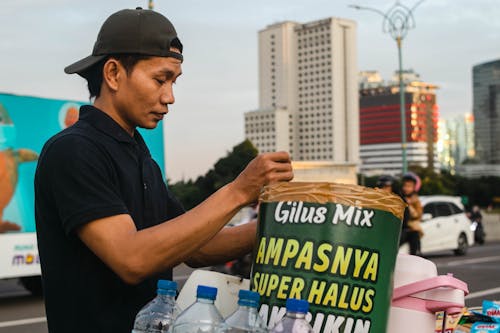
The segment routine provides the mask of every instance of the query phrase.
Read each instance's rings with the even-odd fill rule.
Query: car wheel
[[[30,276],[28,277],[21,277],[20,280],[21,283],[32,295],[37,296],[43,296],[43,294],[41,276]]]
[[[468,244],[467,237],[464,235],[466,234],[460,234],[460,235],[457,242],[457,247],[454,251],[455,255],[462,256],[466,254],[468,249]]]

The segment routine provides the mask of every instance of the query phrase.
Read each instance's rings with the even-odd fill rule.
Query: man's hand
[[[287,152],[277,152],[273,153],[267,153],[258,155],[254,160],[252,160],[239,176],[230,184],[231,188],[241,200],[243,206],[257,200],[263,186],[273,183],[283,181],[289,181],[293,179],[293,174],[290,156]]]

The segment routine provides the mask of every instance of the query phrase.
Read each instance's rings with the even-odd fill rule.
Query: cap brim
[[[107,56],[105,55],[99,55],[97,56],[91,55],[78,61],[66,67],[65,66],[64,72],[67,74],[72,74],[76,73],[81,74],[94,65],[105,58]]]

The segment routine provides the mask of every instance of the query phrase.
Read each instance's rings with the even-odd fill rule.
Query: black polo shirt
[[[35,177],[35,209],[38,241],[49,333],[79,332],[130,333],[137,311],[155,296],[157,278],[171,279],[173,271],[169,270],[133,286],[125,283],[90,250],[76,235],[77,228],[94,220],[121,214],[130,214],[138,230],[153,226],[178,216],[184,212],[181,205],[169,192],[163,180],[160,169],[150,155],[149,151],[140,134],[136,131],[133,138],[109,116],[92,106],[82,106],[78,123],[53,136],[45,145],[40,156]]]

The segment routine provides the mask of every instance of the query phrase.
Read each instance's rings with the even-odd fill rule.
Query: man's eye
[[[166,81],[161,79],[154,79],[161,85],[163,85]]]

